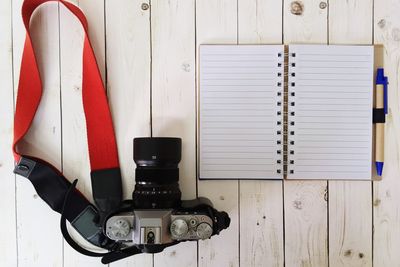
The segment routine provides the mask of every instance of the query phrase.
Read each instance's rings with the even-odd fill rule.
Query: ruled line
[[[339,164],[306,164],[296,164],[296,167],[303,167],[301,166],[308,167],[366,167],[369,165],[365,164],[351,164],[347,165]]]
[[[301,56],[315,56],[313,55],[318,56],[347,56],[345,57],[352,56],[357,56],[370,57],[370,55],[368,54],[352,54],[354,53],[348,54],[342,54],[328,53],[330,54],[326,53],[303,53],[302,51]]]
[[[220,63],[237,62],[257,62],[274,63],[277,61],[273,61],[264,59],[242,59],[226,60],[216,60],[202,59],[201,63],[202,62],[204,63],[211,62],[216,63],[216,62]]]
[[[204,156],[203,155],[202,160],[213,159],[217,160],[232,159],[244,159],[244,157],[210,157]],[[269,157],[245,157],[245,159],[257,159],[268,160],[272,160],[275,158]]]
[[[346,171],[337,171],[325,170],[321,171],[313,170],[308,170],[306,171],[298,170],[296,168],[295,172],[297,173],[301,172],[299,173],[310,173],[308,172],[317,173],[321,173],[321,174],[326,176],[325,173],[345,173],[343,174],[350,173],[363,173],[363,171],[354,171],[350,170]],[[318,167],[324,167],[322,166],[315,166]]]
[[[351,114],[339,115],[296,115],[296,118],[330,118],[339,118],[343,117],[351,119],[354,118],[372,118],[372,116],[357,116],[353,115],[350,113]]]
[[[266,163],[204,163],[204,165],[213,166],[272,166],[276,164]]]
[[[372,69],[369,67],[362,67],[356,66],[358,67],[346,66],[304,66],[303,64],[299,65],[301,64],[298,65],[302,67],[302,68],[319,69]],[[292,63],[291,61],[290,63]],[[291,66],[290,68],[292,68]]]
[[[346,134],[337,133],[333,134],[315,133],[309,134],[303,133],[298,133],[298,135],[305,136],[316,136],[314,135],[323,136],[371,136],[368,134],[357,134],[359,133],[353,134],[344,133]]]
[[[366,79],[355,79],[351,78],[347,79],[348,78],[342,78],[342,76],[339,80],[336,76],[336,78],[317,78],[315,77],[311,79],[309,78],[302,78],[300,77],[296,79],[298,80],[309,81],[328,81],[337,80],[344,81],[361,82],[365,82]]]
[[[202,171],[211,172],[233,172],[231,171],[238,172],[264,172],[269,171],[267,172],[274,171],[274,169],[261,169],[257,170],[251,169],[243,169],[237,170],[227,169],[223,170],[219,169],[215,170],[207,169],[202,169]]]
[[[320,60],[302,59],[297,60],[300,62],[319,62],[327,64],[330,63],[334,63],[338,62],[343,63],[367,63],[371,61],[369,60],[325,60],[327,59]]]
[[[277,80],[274,78],[260,78],[250,77],[252,78],[247,77],[245,78],[204,78],[201,80],[205,81],[212,80],[223,81],[228,80],[226,81],[239,80],[244,80],[248,81],[251,80],[249,81],[261,80],[265,81],[270,80]]]
[[[225,65],[211,66],[205,66],[203,65],[204,68],[223,68],[230,69],[243,68],[245,69],[250,68],[254,69],[261,68],[275,69],[278,67],[274,66],[270,66],[268,65],[262,66],[244,66],[235,66],[229,65],[223,66]]]

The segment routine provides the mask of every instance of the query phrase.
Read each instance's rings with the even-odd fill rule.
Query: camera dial
[[[174,239],[178,239],[184,236],[188,233],[188,226],[185,220],[181,219],[177,219],[171,222],[170,230],[171,234]]]
[[[213,230],[211,226],[207,223],[203,222],[204,223],[201,223],[197,226],[196,233],[199,238],[203,240],[206,239],[210,238],[212,234]]]
[[[111,217],[107,222],[106,225],[106,235],[110,238],[114,240],[131,240],[132,238],[132,234],[133,219],[131,215],[129,214],[123,214],[120,216]]]

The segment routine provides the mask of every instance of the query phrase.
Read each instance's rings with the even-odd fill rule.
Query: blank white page
[[[372,149],[373,68],[373,46],[289,45],[289,80],[288,89],[289,93],[288,134],[288,179],[371,179]]]
[[[283,164],[282,127],[284,46],[280,45],[202,45],[200,46],[199,113],[199,179],[283,179]]]

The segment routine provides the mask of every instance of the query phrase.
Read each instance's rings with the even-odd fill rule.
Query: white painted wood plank
[[[135,164],[133,160],[133,137],[150,136],[150,39],[150,10],[141,10],[141,4],[149,1],[129,0],[120,0],[118,1],[105,1],[106,40],[107,84],[108,97],[116,133],[120,164],[123,180],[124,199],[131,199],[135,180]],[[153,257],[149,254],[133,256],[109,265],[118,267],[129,266],[153,266]]]
[[[329,44],[372,44],[373,38],[372,34],[373,32],[373,24],[372,20],[373,10],[373,0],[355,0],[351,1],[339,0],[329,2]]]
[[[238,0],[238,40],[240,44],[282,44],[283,19],[282,14],[282,1],[266,0]]]
[[[326,193],[325,183],[312,181],[287,181],[284,186],[285,202],[285,266],[328,266],[327,235],[327,206],[324,197]]]
[[[60,108],[60,83],[59,60],[59,49],[58,8],[57,4],[52,3],[42,7],[35,13],[31,23],[31,31],[43,84],[43,94],[41,103],[31,128],[23,144],[22,153],[34,155],[48,161],[59,169],[61,164],[61,131]],[[62,266],[62,239],[59,230],[59,214],[54,212],[39,198],[30,182],[25,178],[17,177],[17,227],[18,249],[18,266]],[[21,10],[22,1],[17,0],[13,2],[13,12],[14,60],[14,82],[16,91],[19,77],[20,62],[25,34],[25,30],[22,25]],[[38,231],[38,229],[45,229],[45,231]]]
[[[400,255],[398,249],[400,245],[400,182],[399,175],[400,171],[399,158],[399,145],[398,141],[400,122],[400,111],[398,93],[400,88],[399,79],[400,51],[400,20],[399,13],[400,5],[399,1],[391,0],[382,0],[374,2],[374,15],[375,43],[384,45],[384,63],[385,73],[388,77],[389,81],[388,97],[389,99],[389,113],[386,119],[385,144],[385,165],[383,173],[382,181],[374,182],[373,189],[374,217],[373,266],[400,266]]]
[[[240,181],[240,266],[283,266],[284,260],[283,235],[283,208],[282,181]]]
[[[327,183],[323,181],[284,181],[285,233],[285,265],[289,267],[294,266],[311,266],[320,267],[328,265],[328,251],[327,244],[328,240],[327,215],[327,204],[324,197]],[[295,43],[327,43],[327,9],[321,9],[319,6],[320,2],[311,0],[299,1],[300,5],[297,10],[301,10],[301,14],[297,15],[292,13],[293,7],[292,1],[286,0],[284,3],[284,41],[286,44]]]
[[[219,236],[215,236],[211,239],[203,242],[199,242],[199,266],[239,266],[239,208],[238,181],[209,181],[203,180],[198,182],[198,192],[199,196],[207,197],[213,202],[215,209],[227,211],[231,219],[231,223],[229,228],[221,232]],[[231,0],[202,0],[196,2],[196,29],[197,51],[200,44],[237,44],[237,1]]]
[[[152,52],[152,118],[153,136],[169,136],[182,138],[182,160],[179,165],[180,171],[180,186],[183,199],[192,199],[196,197],[196,151],[195,128],[196,124],[195,115],[195,27],[195,8],[193,0],[174,0],[168,1],[156,0],[151,2]],[[197,266],[197,242],[185,242],[176,246],[167,249],[163,252],[154,255],[154,266]]]
[[[283,266],[284,259],[283,236],[283,198],[282,181],[240,181],[240,266]],[[277,44],[282,43],[282,3],[279,1],[269,0],[265,1],[255,0],[250,1],[246,0],[238,0],[238,39],[240,44],[253,44],[258,43]]]
[[[93,202],[92,197],[90,171],[90,166],[88,154],[86,127],[82,102],[82,58],[84,33],[81,25],[77,18],[67,10],[64,6],[60,5],[60,55],[61,89],[62,122],[63,166],[63,172],[66,178],[72,182],[74,179],[78,179],[77,187],[85,196],[89,200]],[[100,0],[92,1],[90,5],[80,6],[87,18],[89,25],[89,32],[95,34],[90,34],[92,44],[99,63],[99,67],[104,73],[104,53],[105,49],[104,30],[104,1]],[[64,241],[64,266],[96,266],[101,263],[99,258],[88,257],[77,252]],[[96,250],[96,248],[86,241],[70,227],[69,230],[74,239],[88,248]],[[79,6],[79,1],[70,1]],[[93,38],[93,36],[98,36],[101,38]]]
[[[327,16],[328,8],[322,9],[320,6],[321,1],[306,0],[300,1],[296,1],[284,0],[284,9],[283,13],[284,19],[284,30],[283,35],[285,44],[301,44],[305,43],[318,44],[323,44],[327,43]],[[291,12],[297,10],[301,13],[296,15]]]
[[[0,195],[2,199],[0,202],[0,209],[2,212],[2,221],[0,231],[0,256],[2,265],[7,266],[17,266],[17,249],[16,226],[15,180],[15,176],[12,172],[14,165],[13,155],[11,149],[13,134],[13,80],[12,57],[12,18],[11,1],[0,1],[0,57],[2,61],[0,65],[0,80],[3,86],[0,92],[0,175],[2,178],[2,184],[0,188]]]
[[[329,191],[329,266],[333,267],[340,266],[372,266],[372,183],[368,181],[328,181]],[[373,20],[372,16],[373,1],[339,1],[332,1],[329,5],[329,44],[371,44],[372,40],[372,30]]]

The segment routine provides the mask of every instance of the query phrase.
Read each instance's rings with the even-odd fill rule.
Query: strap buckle
[[[21,157],[20,161],[16,164],[13,172],[26,178],[30,178],[29,177],[36,165],[36,162],[33,160],[23,157]]]

